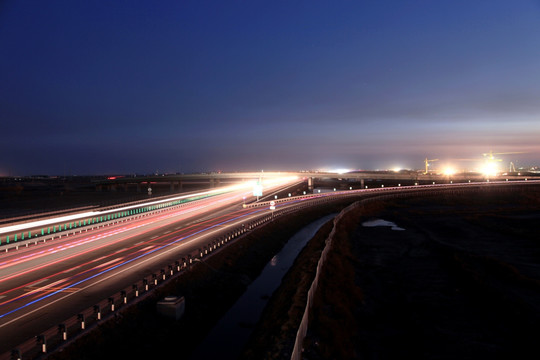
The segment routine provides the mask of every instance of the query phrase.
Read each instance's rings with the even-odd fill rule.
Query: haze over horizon
[[[510,1],[299,1],[295,2],[139,1],[120,2],[24,1],[7,0],[0,4],[0,90],[1,143],[0,175],[67,175],[198,172],[203,171],[257,171],[344,168],[354,169],[423,168],[423,159],[481,158],[485,152],[521,152],[502,156],[505,164],[540,165],[540,2],[536,0]]]

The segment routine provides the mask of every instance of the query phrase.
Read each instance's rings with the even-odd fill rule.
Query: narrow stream
[[[238,358],[252,331],[253,326],[257,323],[264,308],[270,296],[279,286],[283,277],[292,265],[299,253],[307,243],[326,222],[333,218],[337,214],[331,214],[317,220],[303,228],[290,238],[281,251],[273,257],[263,270],[260,276],[252,282],[246,291],[211,331],[206,338],[193,353],[191,357],[192,360],[211,359],[225,360]]]

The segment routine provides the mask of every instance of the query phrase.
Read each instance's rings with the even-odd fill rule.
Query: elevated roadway
[[[521,180],[540,178],[540,174],[524,173],[511,173],[489,176],[480,173],[466,172],[461,172],[450,175],[432,173],[426,174],[416,171],[403,170],[399,171],[358,171],[343,173],[315,171],[264,172],[203,173],[199,174],[179,174],[155,176],[122,177],[110,179],[93,180],[95,185],[104,189],[113,189],[135,183],[141,184],[164,183],[170,183],[173,190],[179,184],[195,181],[207,182],[210,187],[235,180],[246,180],[269,179],[284,177],[296,177],[306,179],[344,179],[357,181],[362,183],[368,180],[387,180],[394,181],[426,183],[433,182],[467,182]]]
[[[346,197],[384,196],[394,193],[418,193],[439,190],[453,190],[494,186],[506,187],[540,185],[540,180],[439,184],[363,189],[306,195],[256,203],[243,204],[243,198],[247,193],[245,189],[222,193],[177,207],[173,206],[109,222],[104,226],[51,241],[0,254],[0,354],[6,354],[19,344],[81,312],[115,293],[127,288],[152,274],[165,277],[165,273],[159,270],[182,259],[201,257],[206,254],[210,246],[216,247],[216,239],[221,239],[220,245],[232,233],[239,234],[246,229],[253,228],[274,216]],[[296,182],[290,181],[286,184],[277,185],[270,191],[280,191]],[[272,205],[276,207],[275,211],[269,210]]]
[[[0,252],[0,341],[0,354],[10,349],[89,307],[152,274],[159,274],[163,266],[173,264],[183,258],[195,256],[201,251],[206,251],[213,239],[230,234],[232,229],[243,228],[265,214],[265,210],[244,208],[244,197],[251,193],[244,188],[228,191],[219,191],[207,197],[172,206],[155,209],[109,220],[98,224],[91,224],[72,232],[68,231],[52,240],[44,242],[27,241],[28,246],[13,247],[9,244],[2,247],[10,250]],[[290,180],[268,186],[267,191],[281,191],[298,182]],[[138,205],[148,207],[148,203]]]

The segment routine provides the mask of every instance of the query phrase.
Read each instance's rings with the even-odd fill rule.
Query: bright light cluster
[[[221,188],[221,190],[239,190],[245,188],[251,188],[258,184],[263,185],[263,187],[275,186],[284,185],[284,184],[296,181],[300,178],[296,176],[290,176],[288,177],[280,177],[264,178],[257,180],[251,180],[227,187],[228,188]]]
[[[455,175],[456,171],[455,169],[451,167],[448,167],[444,169],[443,174],[447,176]]]
[[[328,172],[332,173],[343,174],[347,173],[353,170],[351,169],[340,168],[338,169],[328,170]]]
[[[497,164],[494,162],[487,162],[483,168],[482,167],[481,172],[486,176],[496,176],[500,171],[498,168]]]
[[[68,222],[89,217],[100,216],[111,213],[123,211],[146,206],[150,206],[172,201],[194,197],[237,191],[242,190],[248,191],[252,189],[254,185],[259,181],[253,180],[225,187],[221,187],[214,189],[197,193],[192,193],[154,201],[107,210],[101,211],[97,210],[63,216],[13,225],[0,227],[0,234],[6,234],[21,231],[29,228],[46,226],[60,222]],[[262,178],[262,184],[265,188],[283,185],[298,180],[298,176],[286,177]]]

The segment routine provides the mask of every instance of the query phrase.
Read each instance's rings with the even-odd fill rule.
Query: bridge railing
[[[116,319],[124,310],[149,296],[153,290],[167,283],[171,279],[184,273],[195,265],[197,261],[210,256],[230,242],[236,240],[252,230],[265,225],[277,217],[292,211],[292,209],[281,209],[273,213],[261,213],[259,217],[243,224],[235,224],[200,248],[183,255],[171,264],[164,266],[129,286],[109,296],[92,306],[83,310],[22,343],[12,350],[0,356],[0,360],[16,358],[33,359],[63,348],[82,335],[96,328],[99,324]]]
[[[420,189],[422,194],[429,190],[434,195],[452,192],[459,192],[470,191],[476,188],[497,185],[501,188],[509,183],[488,183],[462,184],[466,186],[435,186],[431,185],[395,188],[380,188],[365,190],[353,190],[322,194],[315,196],[301,196],[282,199],[282,202],[297,202],[293,206],[278,208],[272,212],[260,213],[260,216],[242,225],[235,224],[203,246],[187,254],[183,255],[174,262],[155,271],[129,286],[103,299],[91,307],[87,308],[24,342],[11,351],[0,355],[0,360],[16,358],[36,358],[64,347],[82,335],[106,321],[111,321],[120,316],[123,310],[136,303],[148,297],[152,290],[164,285],[171,279],[182,274],[195,265],[197,259],[202,259],[213,254],[228,243],[244,236],[247,232],[267,224],[275,218],[316,205],[320,205],[344,196],[367,196],[343,210],[334,220],[334,227],[327,241],[317,267],[316,277],[312,284],[308,294],[308,300],[297,336],[293,353],[291,359],[301,359],[302,345],[309,323],[308,313],[312,305],[313,294],[317,290],[319,274],[324,264],[336,226],[346,214],[353,209],[371,202],[397,198],[417,194]],[[267,206],[270,202],[258,203],[258,206]],[[539,185],[540,181],[534,181],[535,185]],[[532,180],[528,184],[533,185]]]
[[[12,232],[0,234],[0,251],[5,252],[13,250],[17,250],[22,247],[27,247],[63,237],[77,234],[127,221],[154,214],[177,209],[203,200],[206,196],[202,197],[194,197],[193,200],[176,199],[165,201],[171,197],[165,197],[156,201],[164,200],[161,204],[143,206],[149,201],[147,200],[143,203],[138,201],[133,203],[127,203],[117,207],[109,208],[102,208],[94,211],[94,214],[84,216],[82,215],[74,220],[68,221],[61,221],[44,226],[38,227],[30,227],[22,231]],[[125,208],[134,207],[130,209],[116,212],[113,209]],[[135,207],[140,203],[142,207]],[[3,227],[11,225],[5,223]],[[46,220],[52,217],[48,217],[42,220]]]

